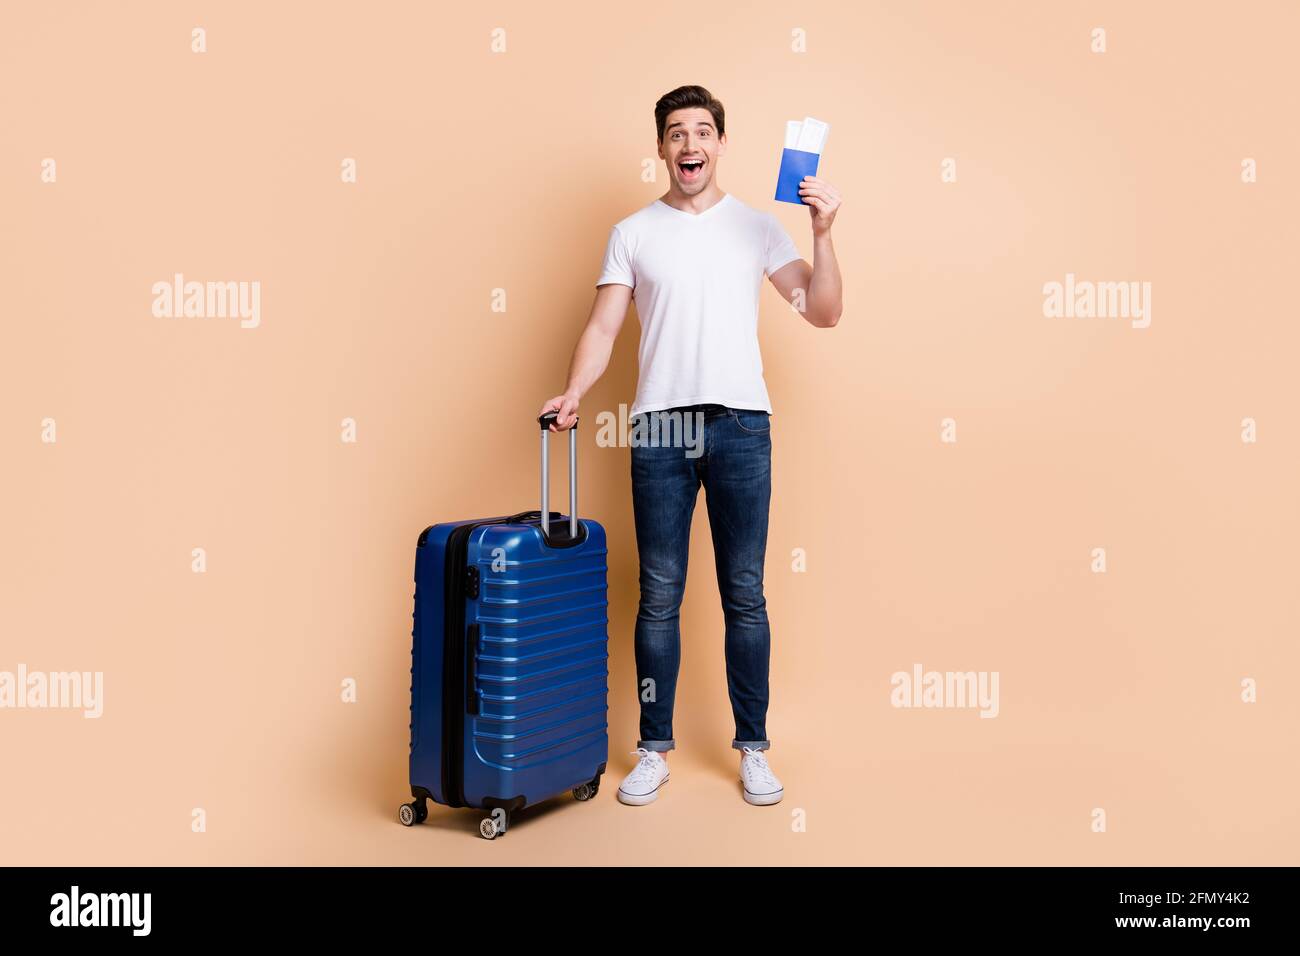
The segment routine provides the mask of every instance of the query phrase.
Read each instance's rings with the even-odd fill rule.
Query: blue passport
[[[820,154],[789,148],[783,149],[775,196],[775,200],[804,205],[798,190],[804,176],[816,175]]]

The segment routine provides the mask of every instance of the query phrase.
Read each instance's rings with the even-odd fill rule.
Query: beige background
[[[218,4],[160,3],[7,5],[0,28],[0,256],[4,272],[0,668],[103,670],[105,716],[1,710],[0,858],[12,863],[867,863],[1296,864],[1298,450],[1295,255],[1300,207],[1295,4],[639,4]],[[411,583],[415,537],[426,524],[536,506],[534,413],[555,392],[588,309],[608,227],[667,188],[640,180],[657,96],[684,82],[707,85],[727,106],[730,150],[718,170],[722,189],[778,216],[810,256],[807,215],[770,199],[785,120],[810,113],[833,124],[821,172],[847,197],[834,233],[847,288],[840,327],[814,331],[765,288],[761,332],[773,405],[774,478],[767,588],[773,631],[772,759],[788,790],[779,808],[745,807],[734,780],[718,601],[702,499],[694,528],[673,781],[656,806],[625,809],[608,786],[592,805],[548,804],[492,846],[476,837],[477,813],[436,808],[423,829],[395,823],[406,780]],[[588,429],[582,447],[583,513],[606,524],[611,545],[611,775],[625,773],[636,734],[631,636],[637,597],[627,449],[597,448]],[[892,709],[888,677],[918,661],[928,669],[1000,671],[1001,715]],[[150,285],[179,271],[192,279],[262,282],[262,326],[152,317]],[[1041,286],[1070,272],[1083,279],[1152,281],[1153,324],[1044,318]],[[633,398],[638,324],[629,318],[607,375],[582,403],[585,419]],[[357,158],[359,182],[339,182],[342,158]],[[1107,548],[1109,572],[1089,572],[1092,548]],[[491,28],[507,29],[507,53],[489,53]],[[190,52],[192,27],[207,28],[208,53]],[[1259,183],[1240,182],[1242,158],[1258,160]],[[57,419],[58,444],[40,442],[42,418]],[[1094,26],[1107,29],[1108,53],[1089,52]],[[358,443],[340,442],[342,418],[358,420]],[[193,547],[207,548],[208,573],[190,572]],[[1258,704],[1238,699],[1245,677],[1259,682]],[[938,441],[944,417],[957,420],[957,444]],[[359,703],[339,701],[346,677],[359,681]],[[943,158],[957,159],[958,182],[939,182]],[[207,833],[190,832],[191,808],[207,810]],[[489,311],[492,289],[507,289],[508,312]],[[807,30],[808,53],[790,52],[792,29]],[[1258,444],[1240,441],[1246,416],[1259,422]],[[1108,832],[1090,832],[1092,808],[1108,812]],[[57,160],[57,184],[39,181],[45,157]],[[806,549],[808,572],[790,571],[792,549]]]

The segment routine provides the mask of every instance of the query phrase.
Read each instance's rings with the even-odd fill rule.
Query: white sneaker
[[[782,785],[769,766],[763,751],[744,747],[741,763],[740,775],[744,790],[744,800],[751,805],[765,806],[779,803],[783,797]]]
[[[657,798],[659,789],[669,778],[667,761],[656,752],[640,748],[631,753],[639,755],[639,762],[620,784],[617,796],[619,801],[625,804],[637,806],[649,804]]]

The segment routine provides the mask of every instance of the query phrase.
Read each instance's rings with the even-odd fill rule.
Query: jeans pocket
[[[760,410],[731,409],[729,413],[739,428],[746,433],[764,435],[770,433],[770,416],[767,412]]]

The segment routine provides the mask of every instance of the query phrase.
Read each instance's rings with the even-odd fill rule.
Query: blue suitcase
[[[577,519],[576,424],[569,432],[570,515],[549,512],[549,426],[556,418],[552,411],[538,420],[541,427],[541,511],[432,525],[419,536],[416,559],[412,667],[409,777],[413,802],[400,806],[399,821],[410,827],[427,819],[427,802],[487,810],[479,831],[488,840],[504,833],[516,811],[570,790],[582,802],[595,796],[607,761],[608,634],[606,533],[597,521]]]

